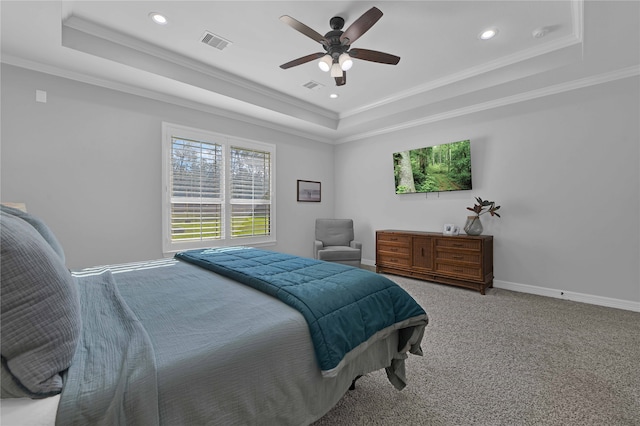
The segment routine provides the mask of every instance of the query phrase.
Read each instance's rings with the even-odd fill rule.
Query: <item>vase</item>
[[[483,227],[479,216],[468,216],[466,222],[464,226],[464,231],[469,235],[478,236],[476,235],[481,235],[483,231]]]

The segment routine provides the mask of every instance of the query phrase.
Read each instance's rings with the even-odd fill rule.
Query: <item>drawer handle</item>
[[[393,248],[391,249],[390,250],[390,251],[395,252],[399,251],[398,250],[397,248]]]
[[[395,237],[393,237],[389,239],[391,240],[389,241],[396,241],[399,239]]]
[[[459,243],[457,243],[452,245],[455,247],[463,247],[463,244]]]
[[[464,258],[461,256],[453,256],[453,259],[457,260],[461,260]]]

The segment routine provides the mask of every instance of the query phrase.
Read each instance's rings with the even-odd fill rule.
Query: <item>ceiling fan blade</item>
[[[343,75],[340,77],[335,77],[336,85],[337,86],[341,86],[346,84],[346,73],[347,72],[343,71]]]
[[[363,60],[380,63],[387,64],[396,65],[400,61],[400,57],[386,53],[372,50],[364,49],[350,49],[347,53],[353,58]]]
[[[321,57],[325,55],[327,53],[323,53],[319,52],[318,53],[314,53],[291,61],[284,64],[280,65],[280,68],[285,69],[286,69],[299,65],[312,61]]]
[[[298,31],[316,41],[322,44],[328,46],[330,42],[322,35],[306,25],[287,15],[280,16],[280,20],[294,29]]]
[[[350,45],[363,35],[367,31],[382,17],[383,13],[375,7],[373,7],[366,12],[350,25],[345,32],[341,35],[340,39],[341,43]]]

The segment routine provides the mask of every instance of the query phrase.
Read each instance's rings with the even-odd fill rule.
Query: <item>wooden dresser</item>
[[[493,286],[493,237],[484,235],[478,236],[459,235],[455,236],[446,236],[440,233],[393,230],[378,230],[376,234],[376,272],[393,274],[474,289],[484,295],[486,289]]]

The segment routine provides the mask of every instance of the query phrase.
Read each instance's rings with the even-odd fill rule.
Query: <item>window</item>
[[[274,180],[275,146],[236,138],[171,124],[163,123],[163,249],[165,253],[188,249],[232,245],[248,245],[275,242],[275,215]]]

